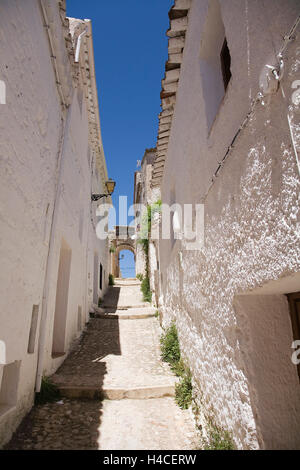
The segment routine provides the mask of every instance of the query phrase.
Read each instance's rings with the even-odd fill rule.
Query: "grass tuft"
[[[161,343],[162,360],[170,365],[171,369],[180,379],[180,380],[175,389],[175,400],[179,407],[183,409],[188,409],[192,402],[192,377],[190,369],[186,367],[181,357],[178,335],[175,323],[172,323],[170,326],[161,337],[160,343]]]
[[[150,282],[148,277],[144,277],[141,284],[141,290],[143,294],[143,298],[144,302],[151,302],[152,300],[152,293],[150,287]]]
[[[175,400],[179,407],[183,409],[188,409],[192,402],[192,383],[191,378],[192,380],[191,371],[187,368],[185,368],[183,374],[182,372],[181,380],[175,387]]]
[[[231,434],[227,431],[215,425],[210,424],[208,431],[208,436],[204,444],[204,450],[235,450],[235,446],[233,442]]]
[[[162,360],[170,364],[171,368],[175,367],[180,360],[180,349],[177,331],[175,323],[172,323],[170,327],[166,329],[165,333],[162,335],[160,340],[162,356]]]
[[[35,394],[35,404],[38,405],[44,404],[46,403],[58,401],[61,397],[59,390],[51,381],[48,377],[43,377],[42,379],[41,388],[40,392]]]

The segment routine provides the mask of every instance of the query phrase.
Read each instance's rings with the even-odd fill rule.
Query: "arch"
[[[136,252],[135,247],[132,246],[132,245],[124,243],[121,244],[119,244],[116,248],[116,253],[120,254],[119,253],[124,250],[128,250],[132,252],[136,258]]]
[[[115,252],[113,253],[114,259],[113,266],[114,264],[114,270],[113,274],[116,278],[120,277],[121,274],[120,269],[119,255],[121,251],[127,250],[133,253],[134,257],[134,261],[136,261],[136,251],[134,246],[130,243],[123,242],[121,243],[117,243]]]
[[[128,250],[134,254],[134,259],[136,262],[136,245],[135,241],[132,237],[133,233],[131,231],[131,227],[116,227],[112,233],[111,231],[110,242],[112,248],[113,246],[113,250],[111,250],[111,272],[116,278],[120,277],[119,253],[124,250]]]
[[[116,253],[119,271],[119,278],[129,278],[131,279],[136,277],[136,257],[134,251],[131,247],[125,245],[121,245]]]

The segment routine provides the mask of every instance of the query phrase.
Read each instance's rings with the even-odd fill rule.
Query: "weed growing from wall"
[[[35,394],[35,404],[38,405],[45,404],[45,403],[58,401],[61,398],[59,390],[51,381],[48,377],[43,377],[42,379],[40,392]]]
[[[203,450],[235,450],[235,445],[234,445],[232,437],[230,433],[222,428],[217,426],[210,421],[207,432],[207,437],[204,441],[204,445]]]
[[[143,300],[146,302],[151,302],[152,300],[152,293],[150,287],[150,282],[149,277],[145,277],[142,281],[141,286],[141,290],[143,294]]]
[[[170,365],[171,369],[180,379],[179,383],[175,386],[175,400],[179,407],[186,410],[192,402],[192,377],[190,369],[185,365],[181,357],[180,347],[178,337],[177,329],[175,323],[172,323],[169,328],[166,329],[160,340],[162,360]]]
[[[145,255],[145,265],[146,263],[145,275],[140,278],[142,282],[141,286],[141,290],[143,294],[143,298],[145,302],[152,302],[152,293],[150,288],[149,271],[149,240],[151,233],[152,220],[155,214],[161,212],[161,201],[157,201],[156,203],[147,206],[147,209],[142,216],[141,227],[138,243],[141,244]]]
[[[192,377],[191,372],[189,368],[185,368],[183,372],[182,373],[180,382],[175,386],[175,400],[179,407],[183,409],[188,409],[192,402],[192,380],[191,382]]]
[[[203,393],[200,388],[197,391],[197,402],[194,394],[193,400],[193,404],[192,409],[195,419],[197,428],[202,434],[201,443],[198,450],[235,450],[236,448],[231,433],[220,426],[216,425],[215,420],[215,416],[216,414],[214,410],[211,406],[204,414],[203,419],[204,417],[205,438],[203,432],[203,423],[199,424],[199,420],[201,409],[205,408],[205,403]]]
[[[175,323],[172,323],[170,327],[166,329],[164,334],[162,335],[160,340],[162,356],[162,360],[170,365],[172,370],[175,372],[174,370],[180,361],[180,349],[177,331]]]

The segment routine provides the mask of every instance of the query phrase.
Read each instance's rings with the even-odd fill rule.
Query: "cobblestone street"
[[[175,404],[174,395],[176,380],[166,364],[161,361],[159,341],[160,331],[159,323],[155,315],[155,310],[142,302],[139,282],[130,280],[120,282],[110,289],[104,301],[103,309],[99,309],[74,349],[52,379],[61,391],[62,399],[58,402],[35,406],[16,432],[6,449],[118,449],[122,450],[145,449],[193,449],[197,447],[197,440],[193,420],[189,411],[183,411]]]

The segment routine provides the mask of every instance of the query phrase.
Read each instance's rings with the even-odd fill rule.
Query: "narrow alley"
[[[119,280],[107,291],[102,308],[97,310],[80,339],[64,363],[52,378],[53,382],[59,387],[62,397],[58,402],[36,405],[25,419],[6,448],[10,450],[87,449],[117,450],[166,449],[195,449],[198,444],[191,412],[179,409],[174,400],[175,379],[167,364],[161,361],[159,340],[160,334],[159,322],[155,315],[155,309],[142,301],[139,281],[132,279]]]
[[[105,450],[116,456],[140,450],[152,455],[152,449],[169,455],[194,454],[202,462],[203,450],[214,451],[300,450],[300,0],[134,0],[130,2],[93,0],[0,0],[0,450]],[[99,460],[106,452],[89,452]]]

